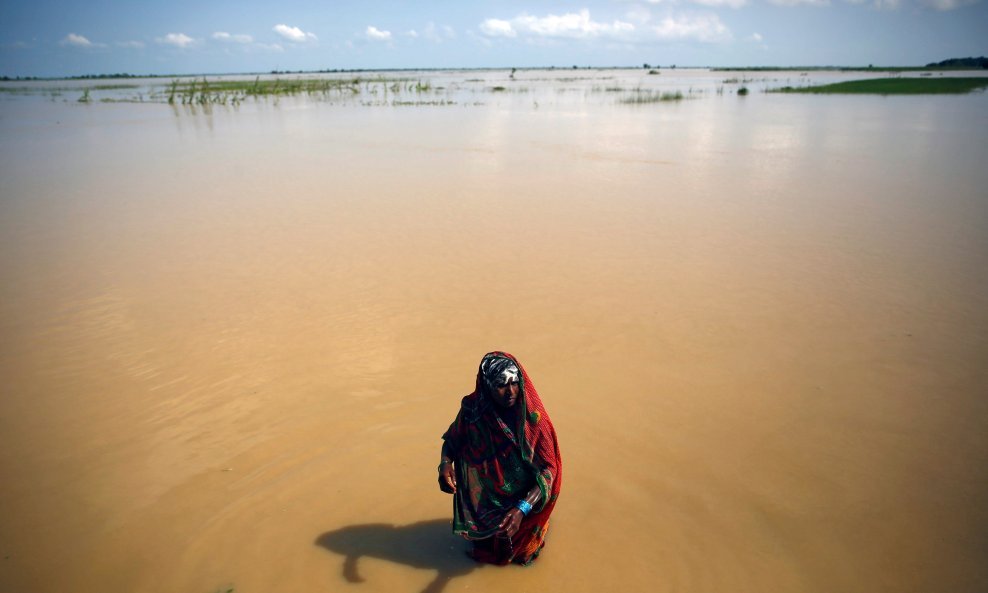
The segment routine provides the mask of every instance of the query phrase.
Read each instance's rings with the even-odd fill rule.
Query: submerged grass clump
[[[621,99],[619,103],[626,104],[648,104],[664,102],[673,102],[682,100],[686,97],[681,91],[669,92],[660,92],[639,90],[632,95]]]
[[[823,85],[796,87],[788,86],[769,90],[769,92],[824,94],[870,94],[891,95],[914,94],[962,94],[988,87],[988,77],[969,78],[955,77],[939,77],[937,78],[886,78],[849,81]]]
[[[373,96],[396,97],[406,94],[420,95],[433,92],[432,83],[404,78],[330,78],[262,79],[259,75],[252,80],[209,80],[205,78],[188,81],[173,80],[160,97],[170,104],[197,105],[236,105],[249,98],[253,99],[304,96],[327,99],[352,97],[366,93]]]

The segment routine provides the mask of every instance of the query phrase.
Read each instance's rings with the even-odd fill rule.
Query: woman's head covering
[[[512,359],[494,352],[486,354],[481,362],[480,371],[486,386],[489,390],[506,385],[512,382],[519,382],[520,378],[519,370],[517,365]]]

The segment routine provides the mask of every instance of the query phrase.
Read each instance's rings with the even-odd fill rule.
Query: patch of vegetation
[[[747,87],[743,86],[742,85],[739,89],[738,87],[737,94],[740,96],[745,96],[749,94],[749,91]]]
[[[0,92],[18,95],[25,94],[23,95],[40,94],[38,87],[20,86],[19,87],[2,85],[0,88]],[[68,89],[50,89],[54,91],[62,91]]]
[[[988,69],[988,57],[981,57],[953,58],[939,62],[927,64],[927,68],[975,68]]]
[[[788,66],[777,67],[767,66],[743,67],[728,67],[710,68],[714,72],[786,72],[790,71],[813,72],[833,71],[850,72],[885,72],[894,73],[911,72],[931,70],[935,71],[950,70],[964,70],[988,68],[988,58],[983,57],[979,58],[962,58],[947,60],[922,66],[877,66],[870,64],[863,66]]]
[[[235,106],[249,98],[296,96],[304,95],[317,98],[348,97],[365,93],[375,96],[381,93],[386,99],[389,95],[399,96],[403,93],[419,95],[432,92],[431,83],[407,78],[387,78],[383,77],[367,78],[330,78],[262,79],[258,76],[253,80],[209,80],[205,78],[188,81],[173,80],[166,90],[163,97],[167,103],[190,105],[231,104]]]
[[[619,103],[626,104],[648,104],[664,102],[673,102],[683,100],[685,97],[682,91],[668,92],[642,91],[638,91],[632,95],[621,99]]]
[[[451,100],[441,99],[442,100],[419,101],[403,101],[395,100],[390,103],[390,105],[395,107],[406,106],[452,106],[457,104],[456,102]]]
[[[99,85],[95,85],[89,88],[93,90],[118,90],[140,88],[139,85],[133,84],[103,84]]]
[[[788,86],[770,90],[769,92],[826,94],[869,94],[890,95],[913,94],[962,94],[988,87],[988,78],[936,77],[938,78],[885,78],[850,81],[816,86],[794,87]]]

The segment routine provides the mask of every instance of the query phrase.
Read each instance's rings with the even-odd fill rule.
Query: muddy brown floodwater
[[[775,95],[716,92],[724,73],[663,73],[662,85],[708,89],[677,102],[624,105],[592,85],[660,83],[628,70],[582,81],[525,71],[525,91],[483,91],[508,73],[432,73],[443,80],[488,78],[452,104],[394,106],[292,99],[199,111],[161,104],[91,103],[15,95],[0,97],[0,590],[13,593],[100,592],[446,591],[874,592],[985,591],[988,578],[988,95],[901,97]],[[567,474],[544,555],[531,568],[474,566],[463,554],[464,543],[449,534],[450,500],[435,485],[440,441],[485,352],[497,348],[517,354],[537,384],[559,434]]]

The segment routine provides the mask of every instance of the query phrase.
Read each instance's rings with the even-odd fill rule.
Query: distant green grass
[[[799,87],[783,87],[769,90],[769,92],[823,94],[878,94],[882,95],[953,94],[961,94],[988,87],[988,77],[972,78],[936,77],[938,78],[886,78],[849,81],[823,85]]]
[[[753,67],[715,67],[710,70],[714,72],[823,72],[829,71],[852,72],[878,72],[893,73],[963,71],[980,70],[980,67],[918,66],[891,67],[887,66],[785,66],[781,67],[769,66],[757,66]]]
[[[96,90],[119,90],[139,88],[139,85],[133,84],[103,84],[99,85],[95,85],[89,88]]]

